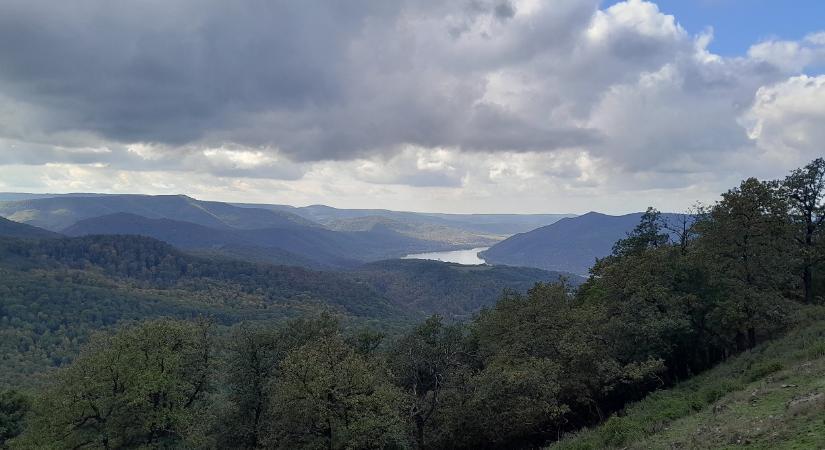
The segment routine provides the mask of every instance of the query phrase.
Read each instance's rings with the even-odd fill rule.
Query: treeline
[[[205,291],[215,302],[231,303],[233,298],[256,297],[260,303],[284,305],[315,302],[340,308],[342,312],[355,315],[375,317],[388,317],[398,313],[391,305],[368,287],[333,272],[322,272],[298,267],[251,263],[234,259],[198,257],[186,254],[163,242],[148,237],[124,235],[101,235],[73,238],[30,241],[11,239],[0,239],[0,266],[29,271],[37,269],[87,272],[126,282],[139,289],[182,289],[193,293]],[[210,292],[211,290],[231,291],[230,295],[225,292]]]
[[[58,372],[49,388],[26,401],[7,393],[0,405],[0,423],[8,422],[6,437],[22,432],[6,444],[13,448],[74,448],[405,449],[515,448],[541,446],[572,430],[601,421],[627,404],[662,386],[686,378],[782,332],[806,312],[806,304],[823,302],[825,160],[819,159],[781,181],[765,182],[749,179],[724,194],[718,203],[685,215],[681,221],[663,223],[656,210],[649,209],[636,229],[614,247],[613,255],[597,262],[588,281],[576,291],[563,284],[538,284],[526,294],[511,293],[467,323],[449,324],[434,316],[401,336],[385,337],[368,330],[345,330],[329,315],[293,321],[282,327],[237,326],[228,334],[218,333],[206,322],[153,321],[129,327],[114,335],[98,337],[73,364]]]

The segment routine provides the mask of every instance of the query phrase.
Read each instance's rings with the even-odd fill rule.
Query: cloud
[[[16,175],[14,185],[108,190],[106,180],[118,180],[118,189],[192,189],[213,194],[209,184],[264,195],[273,189],[298,201],[364,201],[363,193],[395,199],[420,197],[420,191],[439,198],[433,205],[459,205],[460,199],[476,207],[534,209],[551,199],[565,205],[620,199],[662,199],[686,205],[746,175],[776,176],[816,154],[815,142],[821,138],[822,77],[801,75],[825,62],[825,32],[814,30],[800,41],[768,40],[754,44],[745,55],[725,58],[708,51],[712,30],[692,35],[651,1],[627,0],[602,9],[598,0],[407,0],[375,1],[197,0],[108,2],[103,0],[81,0],[70,3],[45,0],[10,0],[0,3],[0,167],[26,167],[30,182]],[[164,175],[189,182],[163,182]]]
[[[743,125],[747,127],[749,136],[765,154],[765,158],[786,164],[797,165],[822,155],[825,138],[825,129],[822,125],[825,121],[825,76],[812,77],[801,75],[773,85],[761,87],[757,92],[754,104],[742,118]]]
[[[803,41],[779,41],[775,40],[762,42],[752,46],[747,52],[750,59],[767,63],[778,68],[787,73],[797,73],[814,64],[825,62],[825,32],[807,36]]]

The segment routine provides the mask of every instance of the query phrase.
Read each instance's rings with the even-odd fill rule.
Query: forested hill
[[[576,275],[531,268],[481,265],[471,266],[435,261],[407,259],[382,261],[367,264],[352,272],[354,279],[367,283],[377,291],[402,307],[421,315],[437,314],[450,319],[469,319],[481,309],[493,306],[505,290],[525,292],[535,284],[541,282],[549,283],[564,280],[572,286],[579,286],[585,280]]]
[[[333,307],[350,314],[371,317],[388,317],[399,313],[389,302],[364,285],[350,281],[345,277],[332,272],[318,272],[297,267],[256,264],[221,258],[204,258],[188,255],[163,242],[148,237],[115,235],[26,241],[11,239],[0,239],[0,268],[24,272],[50,271],[64,273],[78,272],[114,284],[127,284],[140,290],[179,289],[188,292],[210,292],[214,297],[209,302],[230,307],[245,307],[243,300],[255,299],[258,307],[265,308],[278,305],[276,309],[292,306],[305,308],[313,303]]]
[[[233,257],[238,259],[282,265],[288,265],[319,269],[334,267],[338,264],[351,265],[359,264],[356,260],[343,255],[336,255],[332,249],[317,249],[308,245],[298,249],[309,256],[302,256],[267,244],[275,245],[275,243],[263,242],[244,235],[244,230],[212,228],[194,223],[163,218],[153,219],[127,213],[118,213],[109,215],[82,220],[62,231],[69,236],[104,235],[118,234],[147,236],[163,241],[179,248],[212,255]],[[289,238],[284,234],[292,234],[293,230],[280,232],[285,241]],[[314,228],[309,231],[313,233],[319,230]],[[278,234],[278,230],[272,230],[272,234]]]
[[[368,286],[333,273],[313,271],[301,268],[248,263],[232,260],[195,257],[179,252],[167,244],[149,238],[133,236],[89,236],[91,237],[38,240],[0,239],[0,354],[4,358],[0,368],[0,386],[25,385],[32,381],[31,376],[70,361],[94,331],[125,323],[162,317],[180,318],[209,317],[225,325],[245,320],[276,321],[329,310],[350,318],[381,319],[389,324],[411,317]]]
[[[23,238],[52,238],[61,237],[58,233],[51,232],[43,229],[28,225],[8,220],[0,217],[0,237]]]
[[[547,270],[562,271],[586,275],[597,259],[609,255],[615,242],[627,235],[640,220],[642,213],[636,213],[618,216],[612,216],[595,212],[591,212],[581,216],[562,219],[555,223],[528,232],[515,235],[493,246],[481,255],[488,263],[541,268]],[[662,220],[676,225],[683,216],[676,214],[661,214]]]

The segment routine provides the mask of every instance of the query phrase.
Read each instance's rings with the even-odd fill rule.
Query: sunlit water
[[[479,257],[478,253],[486,250],[490,247],[480,247],[471,249],[450,251],[422,253],[406,255],[403,259],[422,259],[456,263],[468,265],[476,265],[485,264],[485,260]]]

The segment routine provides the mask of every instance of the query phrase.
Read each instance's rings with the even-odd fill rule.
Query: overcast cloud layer
[[[630,0],[602,10],[596,0],[386,0],[378,1],[206,0],[78,1],[4,0],[0,2],[0,191],[184,193],[210,199],[460,212],[628,212],[653,204],[666,211],[685,208],[697,201],[710,201],[744,176],[778,177],[825,152],[825,76],[812,71],[825,64],[825,32],[814,30],[802,41],[769,40],[755,43],[745,55],[727,59],[708,52],[712,30],[693,36],[651,2]]]

